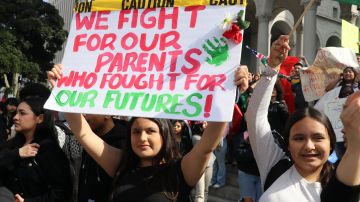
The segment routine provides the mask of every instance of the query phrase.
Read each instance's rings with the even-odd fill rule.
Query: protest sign
[[[341,46],[343,47],[352,49],[355,53],[359,53],[359,44],[358,46],[359,38],[359,27],[348,22],[344,20],[342,20],[342,29],[341,42],[342,42]]]
[[[343,135],[341,131],[343,127],[342,123],[340,119],[340,115],[343,108],[343,106],[346,100],[346,98],[338,98],[341,88],[340,86],[335,88],[324,94],[324,96],[316,102],[314,108],[325,114],[329,119],[335,132],[337,141],[339,142],[343,141]]]
[[[331,123],[335,133],[337,142],[342,142],[343,140],[343,132],[342,134],[343,125],[341,120],[340,117],[341,111],[342,113],[343,106],[346,100],[346,98],[336,98],[334,99],[333,99],[325,101],[325,107],[324,112],[328,117]]]
[[[225,32],[220,28],[226,14],[235,17],[240,10],[245,10],[244,5],[228,6],[207,6],[202,6],[158,8],[78,13],[74,15],[62,63],[64,67],[63,77],[58,81],[45,107],[52,110],[68,112],[166,118],[196,120],[219,121],[231,121],[235,99],[234,72],[240,61],[241,51],[241,44],[236,44],[221,35]]]
[[[355,53],[351,49],[345,48],[329,47],[324,48],[320,48],[318,52],[314,62],[311,66],[300,71],[301,82],[302,86],[303,93],[306,101],[312,101],[316,100],[320,98],[324,95],[326,85],[330,82],[338,77],[338,74],[342,73],[343,69],[349,66],[358,69],[358,65]]]
[[[87,1],[83,1],[75,3],[74,12],[84,12],[101,11],[118,10],[141,9],[153,8],[166,7],[177,7],[198,6],[204,5],[217,6],[226,6],[241,5],[246,6],[246,0],[190,0],[192,1],[186,0],[95,0],[89,0]]]

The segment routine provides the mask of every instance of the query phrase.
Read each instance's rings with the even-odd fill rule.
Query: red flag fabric
[[[280,81],[281,82],[284,93],[284,99],[288,107],[289,113],[293,113],[295,111],[295,107],[294,96],[291,89],[291,83],[287,80],[283,78],[281,78]],[[281,64],[279,73],[288,76],[290,76],[290,72],[291,72],[294,66],[299,60],[299,58],[297,57],[292,56],[288,56],[285,61]]]
[[[240,129],[240,125],[243,118],[243,115],[240,109],[236,103],[234,106],[234,107],[232,123],[232,129],[231,133],[233,134],[237,134],[238,133]]]

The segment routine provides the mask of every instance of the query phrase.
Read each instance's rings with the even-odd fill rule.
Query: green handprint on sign
[[[226,39],[222,37],[219,39],[215,37],[213,37],[213,42],[214,40],[215,44],[208,39],[207,39],[205,44],[202,46],[205,52],[207,52],[210,56],[212,58],[207,57],[206,60],[206,62],[212,65],[219,66],[225,62],[229,57],[228,51],[229,49]],[[223,42],[223,45],[219,42]]]

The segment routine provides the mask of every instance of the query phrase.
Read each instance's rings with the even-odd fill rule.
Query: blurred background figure
[[[209,188],[211,181],[213,169],[213,165],[215,160],[215,155],[211,152],[211,156],[208,162],[208,164],[202,176],[199,180],[194,189],[193,188],[194,202],[206,202],[208,197]],[[206,121],[202,122],[200,121],[198,122],[194,122],[193,129],[192,141],[193,145],[197,144],[200,140],[202,136],[203,132],[207,125]]]
[[[173,128],[176,139],[176,141],[180,149],[180,152],[182,156],[183,156],[189,152],[192,148],[193,147],[191,139],[191,136],[188,127],[186,126],[186,122],[183,120],[172,120]]]

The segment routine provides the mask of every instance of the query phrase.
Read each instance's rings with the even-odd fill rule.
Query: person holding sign
[[[128,132],[129,137],[127,146],[123,149],[118,149],[110,146],[95,134],[91,129],[83,116],[80,114],[64,113],[71,129],[89,155],[107,172],[109,176],[114,177],[114,187],[109,201],[189,201],[190,191],[196,184],[204,172],[210,157],[221,139],[226,127],[226,123],[216,122],[210,122],[205,130],[201,140],[193,147],[194,148],[181,159],[180,156],[170,121],[164,119],[133,117],[129,123]],[[56,65],[48,75],[50,83],[54,86],[54,80],[59,79],[62,72],[61,65]]]
[[[326,89],[328,92],[318,101],[314,107],[320,111],[325,113],[329,117],[332,124],[334,128],[336,134],[337,148],[336,153],[337,151],[337,156],[341,158],[341,157],[345,151],[343,136],[341,129],[343,128],[341,124],[337,124],[340,122],[339,116],[340,112],[338,110],[342,105],[347,97],[355,92],[359,90],[359,82],[357,79],[357,73],[353,67],[346,67],[343,72],[339,77],[339,79],[334,81],[328,85]]]
[[[269,105],[273,87],[277,79],[278,65],[287,57],[289,49],[289,36],[282,36],[272,44],[269,66],[265,71],[265,75],[260,80],[255,89],[246,114],[250,139],[256,161],[258,166],[263,186],[270,172],[282,158],[286,157],[286,152],[290,154],[293,164],[275,180],[260,198],[260,202],[277,202],[288,201],[303,202],[307,201],[320,202],[320,194],[323,187],[327,187],[329,180],[337,178],[340,182],[351,186],[360,184],[359,175],[356,171],[354,175],[356,180],[348,184],[348,177],[342,177],[351,175],[345,173],[351,170],[360,168],[360,149],[354,145],[360,145],[359,133],[355,134],[351,134],[353,142],[347,159],[343,159],[340,163],[342,169],[338,171],[336,177],[332,168],[327,160],[331,152],[335,147],[335,134],[330,122],[326,116],[320,112],[312,108],[305,108],[297,111],[290,116],[285,127],[284,138],[287,145],[287,151],[284,152],[275,142],[267,118],[267,110]],[[328,186],[335,187],[334,183]],[[343,166],[349,166],[347,169]]]

